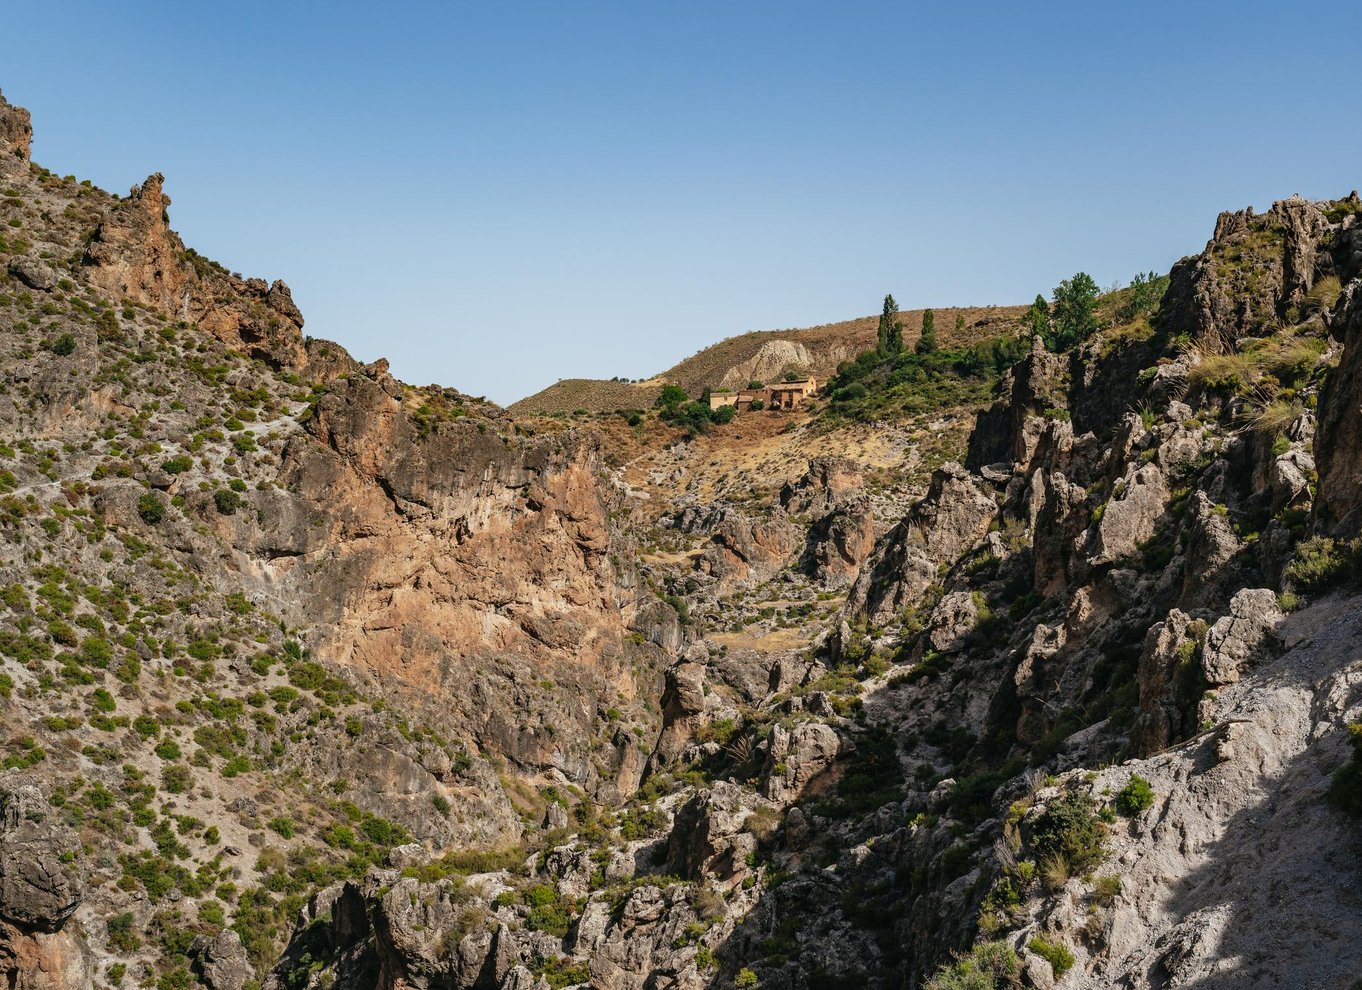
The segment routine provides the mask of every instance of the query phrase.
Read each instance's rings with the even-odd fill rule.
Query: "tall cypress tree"
[[[890,356],[901,351],[903,346],[902,333],[902,325],[898,318],[899,308],[892,295],[886,295],[877,333],[877,351],[882,356]]]
[[[1048,302],[1043,295],[1038,294],[1023,320],[1023,324],[1033,339],[1039,337],[1043,340],[1048,339],[1050,332],[1050,310]]]
[[[914,348],[918,354],[925,355],[935,352],[939,345],[935,329],[933,309],[926,309],[923,314],[921,335]]]

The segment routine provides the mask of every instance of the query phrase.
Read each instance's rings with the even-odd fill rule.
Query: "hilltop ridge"
[[[652,378],[636,382],[568,378],[511,404],[507,409],[516,415],[566,413],[582,410],[593,413],[652,407],[663,384],[674,384],[696,397],[705,389],[739,389],[752,380],[775,381],[789,371],[829,379],[841,363],[874,346],[878,315],[800,329],[756,331],[731,337],[708,346]],[[1016,333],[1026,306],[946,307],[936,311],[940,336],[946,346],[965,346],[987,338]],[[906,341],[911,345],[920,334],[924,309],[901,312]],[[963,332],[955,329],[958,317],[964,320]]]

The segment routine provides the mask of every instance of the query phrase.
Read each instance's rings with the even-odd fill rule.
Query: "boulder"
[[[11,770],[0,778],[0,919],[25,932],[58,932],[80,905],[84,892],[83,880],[62,860],[65,855],[79,850],[81,844],[73,831],[58,824],[37,788],[23,781],[19,771]]]
[[[693,881],[709,877],[727,879],[744,870],[747,856],[757,850],[757,839],[747,827],[749,817],[758,810],[774,815],[774,808],[761,797],[747,792],[732,782],[719,780],[711,788],[697,793],[679,809],[666,845],[666,871]]]
[[[772,728],[767,762],[768,775],[763,786],[764,795],[781,805],[796,800],[813,781],[835,762],[841,749],[840,737],[832,727],[822,722],[804,722],[788,730],[778,724]]]
[[[928,642],[931,648],[942,653],[956,652],[965,646],[980,617],[979,605],[973,593],[967,590],[946,594],[934,608],[928,623]]]
[[[1208,683],[1217,686],[1236,683],[1251,664],[1268,656],[1276,645],[1276,629],[1285,617],[1278,605],[1275,593],[1269,589],[1242,589],[1231,599],[1230,614],[1217,620],[1208,631],[1202,653],[1202,671]]]
[[[20,256],[12,259],[8,266],[8,273],[30,288],[46,291],[55,288],[58,278],[51,266],[40,260],[27,256]]]
[[[208,990],[242,990],[246,983],[254,978],[254,969],[237,932],[231,929],[226,929],[213,936],[201,936],[192,942],[189,954],[194,965],[194,969],[200,980]]]

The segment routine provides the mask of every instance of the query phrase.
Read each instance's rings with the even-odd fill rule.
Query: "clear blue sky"
[[[811,325],[873,312],[888,291],[905,307],[1024,302],[1081,268],[1105,285],[1201,249],[1219,211],[1291,195],[1338,196],[1361,184],[1362,136],[1350,111],[1357,86],[1354,3],[963,4],[528,0],[476,3],[0,1],[0,88],[34,113],[38,162],[120,192],[155,170],[166,173],[173,223],[191,245],[240,272],[289,281],[313,335],[337,339],[364,361],[386,355],[404,380],[447,384],[508,403],[561,377],[653,374],[715,340],[745,330]]]

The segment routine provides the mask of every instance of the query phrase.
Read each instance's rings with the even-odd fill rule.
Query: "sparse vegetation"
[[[1115,802],[1116,808],[1119,813],[1128,817],[1134,817],[1153,805],[1155,797],[1152,787],[1149,781],[1137,774],[1132,774],[1128,783],[1118,792]]]
[[[1037,935],[1032,937],[1028,943],[1028,948],[1037,955],[1044,959],[1050,964],[1053,974],[1056,979],[1062,978],[1073,966],[1075,962],[1075,957],[1071,950],[1062,943],[1051,939],[1044,935]]]
[[[1019,971],[1019,965],[1016,955],[1009,945],[1001,941],[988,941],[977,944],[956,960],[938,970],[924,985],[924,990],[999,990],[1012,985]]]

